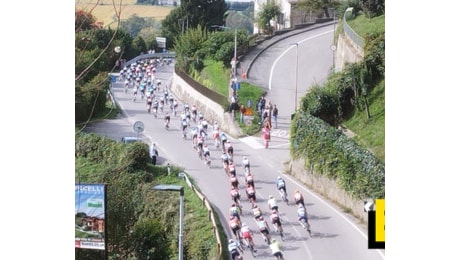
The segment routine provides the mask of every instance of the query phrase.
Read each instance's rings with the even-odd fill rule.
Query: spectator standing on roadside
[[[244,105],[242,104],[240,104],[240,122],[243,123],[244,121],[244,114],[246,111],[246,109]]]
[[[152,142],[150,152],[151,160],[153,165],[156,165],[156,160],[158,155],[158,151],[156,147],[156,144]]]
[[[273,107],[273,111],[272,115],[274,124],[273,122],[273,124],[275,129],[277,128],[277,123],[278,113],[278,109],[276,103]]]
[[[262,136],[264,140],[264,144],[265,148],[268,148],[268,144],[270,139],[270,129],[269,124],[265,124],[264,128],[262,130]]]

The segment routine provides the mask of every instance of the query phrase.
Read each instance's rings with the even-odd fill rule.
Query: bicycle
[[[305,229],[306,229],[310,237],[312,237],[310,228],[310,224],[309,223],[308,224],[306,220],[302,218],[299,222],[300,222],[301,226]]]
[[[254,258],[256,257],[256,252],[258,251],[254,248],[255,247],[250,244],[252,243],[250,243],[248,238],[244,238],[246,239],[243,239],[243,243],[241,244],[244,250],[248,249],[251,253]]]
[[[287,195],[284,190],[285,189],[280,189],[282,188],[278,189],[279,192],[281,196],[281,199],[287,204],[285,205],[289,205],[289,201]]]
[[[208,167],[211,168],[211,160],[209,154],[206,154],[204,158],[205,158],[205,162]]]
[[[280,238],[281,236],[282,241],[284,241],[284,234],[283,230],[282,225],[276,222],[276,223],[273,224],[275,231],[276,232],[280,233]]]

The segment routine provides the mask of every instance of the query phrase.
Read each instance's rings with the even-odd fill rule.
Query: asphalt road
[[[258,203],[261,207],[267,219],[268,211],[267,200],[269,195],[274,195],[279,201],[281,215],[286,238],[282,242],[286,259],[299,259],[334,260],[339,259],[362,260],[384,259],[384,250],[367,250],[367,227],[354,219],[332,203],[326,201],[319,195],[310,191],[287,175],[283,175],[284,163],[289,160],[289,139],[290,116],[294,109],[295,88],[296,46],[291,44],[298,41],[298,71],[297,86],[299,99],[313,82],[320,82],[325,80],[332,64],[332,52],[330,48],[332,41],[332,25],[304,33],[279,42],[260,55],[251,68],[251,77],[263,83],[262,87],[267,89],[267,98],[279,106],[280,112],[278,128],[273,130],[269,149],[264,149],[261,137],[248,137],[237,139],[231,138],[235,151],[235,160],[240,181],[240,191],[242,195],[243,219],[255,232],[255,241],[258,259],[272,258],[270,249],[264,242],[249,211],[250,205],[247,201],[243,188],[244,178],[241,162],[243,156],[248,156],[254,176]],[[147,142],[154,141],[159,148],[160,154],[159,164],[167,162],[184,167],[187,173],[194,178],[201,189],[216,209],[224,227],[227,227],[228,212],[231,202],[229,193],[230,189],[229,181],[221,166],[220,152],[212,146],[212,140],[206,141],[211,149],[212,164],[210,169],[198,158],[190,139],[182,140],[178,116],[172,118],[170,130],[166,130],[163,125],[163,114],[156,118],[146,112],[144,99],[133,102],[131,92],[124,93],[122,83],[114,83],[112,89],[115,97],[127,117],[122,117],[116,120],[89,125],[85,131],[97,132],[118,140],[123,136],[135,134],[131,127],[135,121],[142,121],[145,126],[143,137]],[[304,195],[309,214],[312,233],[311,239],[296,220],[296,206],[282,204],[274,183],[278,175],[283,176],[287,182],[287,189],[291,202],[294,189],[299,188]],[[173,65],[157,68],[157,74],[165,85],[172,75]],[[243,258],[254,259],[247,251]],[[279,235],[272,233],[272,237],[279,239]],[[226,228],[227,235],[230,236],[230,230]]]

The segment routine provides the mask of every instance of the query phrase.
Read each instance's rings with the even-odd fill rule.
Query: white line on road
[[[270,71],[269,82],[269,89],[271,89],[274,69],[279,60],[290,50],[295,47],[292,45],[284,51],[274,62]],[[316,38],[332,32],[334,31],[332,30],[330,30],[307,38],[298,42],[299,43],[300,43]]]

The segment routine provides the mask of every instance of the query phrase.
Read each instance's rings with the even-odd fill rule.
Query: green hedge
[[[312,169],[315,173],[323,175],[329,178],[337,180],[338,184],[342,188],[354,198],[358,199],[371,198],[385,198],[385,170],[384,163],[375,157],[372,153],[358,145],[356,142],[346,136],[340,131],[330,126],[322,120],[304,112],[297,112],[291,126],[291,156],[295,159],[305,159],[306,163],[306,167]]]

